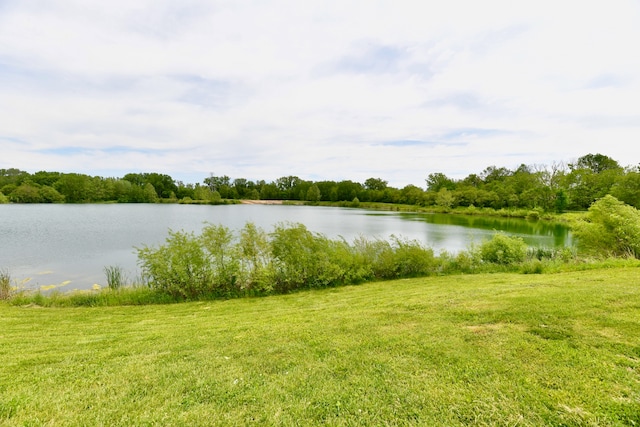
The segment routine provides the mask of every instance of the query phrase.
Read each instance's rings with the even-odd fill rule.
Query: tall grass
[[[4,269],[0,269],[0,300],[6,300],[10,298],[12,294],[11,275],[8,270]]]
[[[113,290],[117,290],[121,288],[126,285],[127,281],[127,277],[125,272],[123,268],[119,266],[104,266],[104,274],[105,272],[108,287]]]

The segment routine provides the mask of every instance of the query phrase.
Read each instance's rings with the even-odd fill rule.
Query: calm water
[[[27,288],[49,287],[54,284],[65,289],[87,289],[106,282],[103,270],[105,266],[121,266],[132,279],[138,275],[136,247],[159,245],[165,241],[169,229],[199,232],[206,222],[222,224],[234,230],[241,229],[249,220],[269,232],[277,222],[297,222],[305,224],[310,230],[332,238],[343,237],[350,242],[358,236],[386,239],[391,235],[417,240],[437,251],[445,250],[455,252],[468,248],[469,244],[491,238],[495,229],[523,237],[531,246],[559,247],[572,244],[569,232],[565,227],[513,219],[487,218],[461,216],[368,211],[355,209],[299,206],[266,205],[229,205],[221,206],[134,204],[84,205],[0,205],[0,269],[7,269],[14,279],[24,283]]]

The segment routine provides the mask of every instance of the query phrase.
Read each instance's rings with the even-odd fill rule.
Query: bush
[[[209,224],[203,230],[200,236],[199,241],[201,246],[204,251],[204,261],[209,263],[206,274],[208,277],[210,289],[208,290],[217,294],[230,294],[236,292],[236,284],[240,275],[240,265],[235,246],[233,243],[234,237],[230,229],[221,225],[215,225]]]
[[[170,295],[186,298],[192,298],[212,292],[212,263],[200,240],[191,233],[170,231],[169,236],[166,240],[166,245],[155,248],[146,247],[137,249],[139,262],[143,276],[152,288]]]
[[[255,224],[248,222],[240,232],[237,250],[237,254],[241,257],[239,286],[244,290],[253,293],[264,293],[272,290],[274,273],[272,261],[271,249],[267,234],[261,229],[255,226]]]
[[[393,249],[393,273],[395,277],[415,277],[433,274],[438,263],[435,257],[432,249],[423,247],[418,241],[412,240],[404,240],[392,235]]]
[[[527,246],[522,238],[508,236],[503,233],[496,233],[492,239],[481,244],[479,248],[481,260],[485,262],[493,263],[503,265],[509,265],[522,262],[526,259],[527,251]]]
[[[339,284],[341,277],[345,275],[339,263],[331,259],[332,246],[330,241],[323,236],[311,232],[302,224],[277,224],[271,235],[271,248],[273,256],[275,269],[275,289],[281,292],[285,292],[295,289],[310,287],[320,287]]]
[[[640,259],[640,212],[631,206],[625,204],[612,196],[608,195],[592,204],[585,219],[574,224],[573,231],[577,239],[579,248],[589,254],[599,256],[628,256]]]

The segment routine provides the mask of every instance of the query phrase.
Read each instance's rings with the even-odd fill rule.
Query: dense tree
[[[296,190],[300,185],[302,181],[299,177],[295,176],[286,176],[277,179],[275,183],[280,192],[280,198],[287,200],[299,200],[300,196]]]
[[[8,185],[15,185],[14,188],[21,184],[24,180],[30,177],[28,173],[19,169],[13,168],[7,169],[0,169],[0,189]],[[4,194],[7,195],[7,193]]]
[[[280,190],[275,183],[263,184],[260,191],[260,199],[267,200],[277,200],[281,198],[281,194]]]
[[[71,173],[67,174],[64,174],[55,182],[54,187],[57,191],[65,197],[65,201],[71,203],[89,202],[94,201],[91,194],[92,192],[91,177],[82,174]]]
[[[13,191],[11,193],[9,197],[12,202],[19,203],[41,203],[42,199],[39,190],[39,186],[28,180],[21,184]]]
[[[621,176],[611,188],[611,195],[624,202],[636,208],[640,208],[640,172],[634,170],[630,170],[623,176]]]
[[[313,184],[314,185],[311,185],[307,191],[305,200],[313,202],[317,202],[321,200],[321,193],[317,185]]]
[[[598,174],[607,170],[618,170],[622,169],[618,162],[605,155],[599,154],[588,154],[581,157],[573,164],[569,164],[570,170],[587,169],[596,174]]]
[[[383,180],[380,178],[368,178],[364,183],[364,187],[368,190],[373,190],[382,191],[387,188],[388,184],[388,181]]]
[[[447,177],[445,174],[439,172],[429,174],[426,180],[427,190],[437,193],[442,189],[452,190],[456,188],[456,184],[454,180]]]
[[[439,172],[427,174],[426,191],[411,184],[401,189],[389,186],[387,181],[380,178],[368,178],[362,183],[347,180],[339,181],[308,181],[295,176],[284,176],[272,182],[262,180],[254,182],[246,179],[211,175],[196,185],[174,181],[169,175],[157,173],[130,173],[121,178],[93,177],[81,174],[40,171],[32,174],[13,168],[0,170],[0,191],[9,201],[27,203],[51,203],[58,202],[81,203],[106,201],[129,202],[154,202],[160,199],[171,200],[194,199],[200,200],[245,199],[274,199],[343,202],[374,202],[399,203],[450,208],[469,206],[499,208],[537,209],[561,212],[567,209],[585,210],[596,200],[610,194],[633,206],[640,206],[640,166],[621,168],[617,161],[600,154],[587,154],[567,166],[563,163],[555,163],[550,166],[522,164],[513,170],[490,165],[479,174],[471,174],[461,180],[452,179]]]
[[[144,188],[147,184],[151,184],[155,190],[157,197],[166,199],[175,198],[175,196],[178,191],[178,187],[172,177],[166,174],[152,173],[130,173],[125,175],[123,179],[127,180],[133,184]]]

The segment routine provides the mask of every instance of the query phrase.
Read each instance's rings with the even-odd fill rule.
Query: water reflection
[[[531,245],[539,245],[543,240],[547,244],[543,246],[558,247],[570,246],[573,244],[569,228],[565,225],[543,221],[533,221],[517,218],[491,217],[485,216],[473,216],[445,214],[400,213],[399,216],[406,220],[426,222],[430,224],[462,227],[474,229],[488,230],[495,231],[499,230],[509,234],[522,237],[525,241]]]

